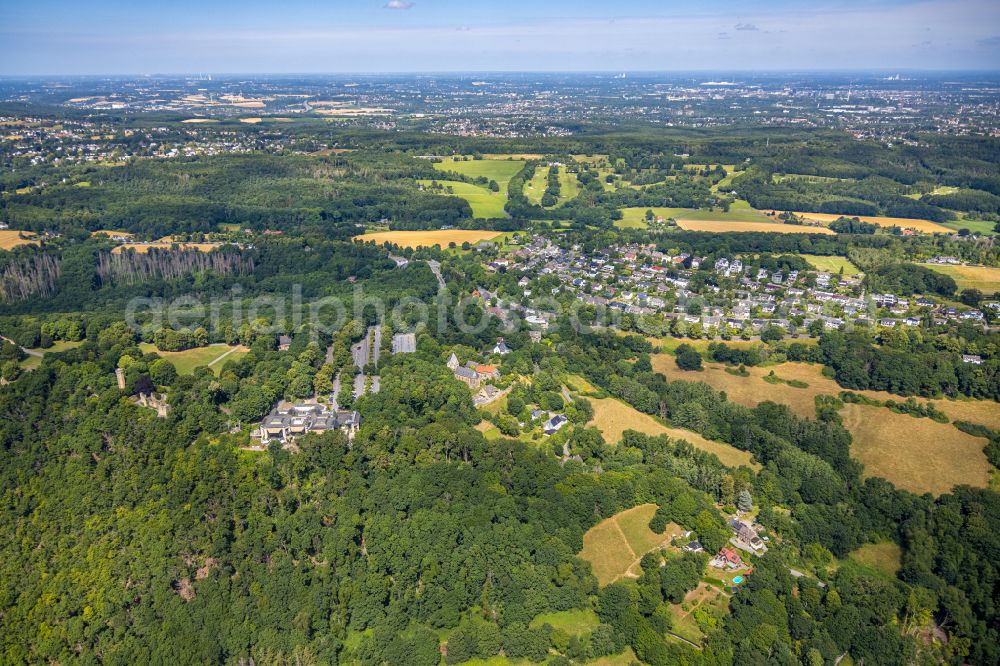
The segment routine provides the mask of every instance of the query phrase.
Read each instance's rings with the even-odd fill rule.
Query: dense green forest
[[[1000,250],[987,232],[909,236],[847,219],[832,234],[702,233],[676,228],[616,228],[624,207],[730,210],[738,198],[754,206],[850,215],[879,214],[991,225],[998,213],[1000,152],[996,138],[916,136],[910,145],[889,146],[829,131],[649,129],[525,140],[391,132],[305,123],[287,128],[288,150],[57,167],[3,155],[14,168],[0,171],[0,221],[39,240],[0,252],[0,521],[0,663],[214,663],[269,666],[498,663],[699,665],[790,664],[1000,664],[1000,495],[986,486],[918,496],[864,471],[839,411],[858,394],[820,395],[808,417],[769,400],[749,408],[698,379],[703,358],[737,374],[775,359],[816,363],[845,390],[884,390],[903,397],[1000,399],[998,332],[967,321],[888,330],[811,327],[810,339],[784,340],[789,331],[768,326],[750,346],[689,340],[675,350],[682,381],[654,371],[655,337],[666,333],[627,313],[614,331],[556,316],[543,337],[507,327],[474,289],[524,295],[518,273],[493,266],[499,247],[389,248],[350,240],[367,229],[479,228],[540,233],[556,251],[593,255],[624,244],[687,257],[665,272],[721,299],[742,287],[712,270],[714,259],[742,255],[754,269],[812,272],[810,254],[849,260],[866,274],[856,289],[922,295],[978,307],[986,296],[920,264],[941,255],[990,267],[1000,265]],[[638,553],[635,574],[602,586],[581,551],[588,529],[642,503],[657,505],[649,529],[661,536],[674,523],[707,551]],[[714,582],[705,562],[729,544],[732,518],[746,504],[771,536],[770,547],[718,614],[698,614],[699,644],[678,636],[677,612],[691,591]],[[428,156],[509,154],[531,151],[510,182],[503,220],[474,220],[467,200],[424,190],[417,182],[442,177]],[[339,408],[357,410],[362,424],[352,440],[340,431],[304,435],[291,446],[255,447],[249,432],[279,402],[331,396],[340,377]],[[656,422],[734,449],[754,464],[734,467],[680,437],[626,430],[616,442],[592,425],[595,400],[617,399]],[[462,363],[496,363],[503,408],[477,410],[469,390],[445,364],[453,351]],[[380,378],[380,391],[352,396],[353,350],[371,327],[381,327],[383,356],[358,370]],[[899,549],[899,570],[887,574],[850,557],[867,543]],[[182,369],[175,353],[223,343],[235,354],[213,366]],[[953,425],[981,440],[993,474],[1000,465],[1000,433],[971,420]],[[533,408],[565,414],[571,426],[544,438],[529,435]],[[309,319],[296,310],[330,298],[362,305],[339,320],[332,308]],[[140,241],[172,239],[142,252],[91,233],[98,230],[130,231]],[[564,305],[576,298],[544,273],[531,285]],[[551,162],[539,205],[528,200],[525,183]],[[387,353],[396,332],[414,332],[414,353]],[[136,396],[162,393],[170,409],[160,417]],[[553,624],[552,615],[589,618],[577,632]],[[559,204],[567,174],[577,179],[580,194]],[[165,119],[120,118],[122,132]],[[491,352],[501,336],[513,351],[503,356]],[[920,404],[913,418],[935,417],[933,406]],[[261,130],[226,123],[219,134]],[[580,320],[598,320],[598,306],[585,306]],[[701,312],[701,295],[677,312]],[[208,252],[181,244],[213,242]],[[143,150],[138,131],[128,145]]]

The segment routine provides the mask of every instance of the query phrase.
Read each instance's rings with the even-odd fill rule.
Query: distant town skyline
[[[5,7],[0,33],[0,75],[82,74],[227,73],[296,73],[500,71],[844,70],[851,69],[1000,69],[1000,3],[984,0],[888,0],[874,3],[848,0],[804,4],[787,0],[703,3],[626,0],[614,4],[589,0],[509,1],[502,4],[453,0],[288,0],[282,3],[222,0],[210,3],[185,0],[150,5],[113,0],[82,3],[63,0],[42,0]]]

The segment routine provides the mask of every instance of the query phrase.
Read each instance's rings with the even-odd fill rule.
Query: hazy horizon
[[[59,0],[43,0],[7,7],[0,31],[0,75],[140,75],[149,73],[376,74],[515,72],[540,73],[657,72],[996,71],[1000,58],[1000,3],[983,0],[888,0],[876,3],[842,0],[802,6],[794,2],[719,2],[710,7],[649,0],[626,0],[613,7],[593,0],[555,0],[545,3],[511,0],[502,6],[453,0],[377,0],[337,1],[290,0],[279,5],[257,1],[202,3],[180,0],[165,6],[135,6],[122,0],[100,0],[85,4]]]

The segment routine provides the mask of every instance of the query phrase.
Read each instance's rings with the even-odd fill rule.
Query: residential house
[[[561,414],[558,414],[553,416],[543,424],[543,430],[546,435],[551,435],[557,432],[568,423],[568,418]]]

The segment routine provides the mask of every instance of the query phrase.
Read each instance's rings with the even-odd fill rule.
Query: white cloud
[[[384,6],[385,9],[396,10],[409,10],[414,6],[415,2],[409,2],[402,0],[389,0]]]
[[[741,31],[759,31],[758,27],[754,24],[748,23],[739,23],[734,26],[734,30]]]

